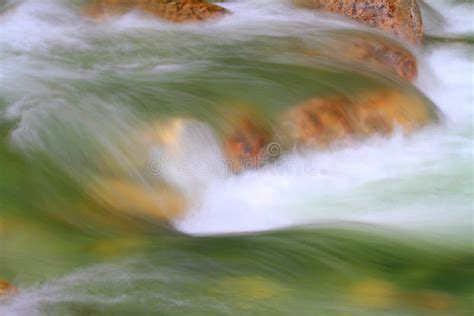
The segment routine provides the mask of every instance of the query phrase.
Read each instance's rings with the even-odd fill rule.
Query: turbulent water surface
[[[350,95],[368,87],[394,86],[413,90],[408,84],[376,69],[337,62],[333,59],[307,54],[311,47],[332,47],[328,43],[362,35],[386,36],[347,21],[296,8],[282,0],[236,0],[222,3],[232,14],[218,20],[199,24],[173,24],[134,13],[97,24],[79,15],[81,1],[1,1],[0,30],[1,63],[0,76],[0,278],[17,285],[20,294],[0,301],[0,315],[90,315],[94,314],[227,315],[470,315],[472,306],[474,277],[472,272],[473,126],[474,69],[472,40],[474,6],[468,2],[434,0],[421,2],[426,32],[425,48],[416,50],[420,71],[415,86],[439,108],[441,121],[407,137],[398,132],[390,138],[376,136],[356,145],[328,152],[286,151],[279,160],[262,168],[231,176],[221,167],[221,136],[236,114],[235,108],[250,107],[271,127],[281,110],[314,96],[335,93]],[[165,225],[147,212],[121,212],[109,202],[110,188],[118,188],[118,194],[149,209],[136,187],[154,196],[170,196],[169,186],[181,192],[186,210]],[[165,142],[150,148],[144,140],[155,130]]]

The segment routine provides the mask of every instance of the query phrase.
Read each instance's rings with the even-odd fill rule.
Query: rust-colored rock
[[[394,285],[385,280],[379,279],[368,279],[359,282],[350,288],[350,295],[349,297],[353,303],[371,308],[377,308],[381,309],[390,307],[396,304],[399,295],[398,290]]]
[[[390,134],[398,127],[406,134],[413,132],[419,128],[437,120],[438,114],[435,106],[428,101],[421,95],[412,92],[400,91],[386,89],[384,90],[360,94],[354,101],[354,125],[357,131],[357,134],[363,137],[375,134]]]
[[[196,197],[201,194],[203,179],[225,170],[225,166],[222,161],[222,154],[219,142],[208,125],[194,119],[182,117],[163,117],[158,120],[153,120],[142,126],[138,126],[134,132],[129,131],[114,148],[124,150],[101,153],[99,168],[100,172],[94,180],[88,183],[87,191],[95,201],[99,202],[106,209],[124,213],[128,215],[151,218],[167,223],[184,215],[191,199],[196,203]],[[222,168],[217,164],[222,163]]]
[[[417,64],[415,56],[407,50],[393,43],[374,41],[356,40],[351,43],[348,50],[341,50],[348,60],[356,60],[372,67],[385,70],[395,74],[404,79],[411,81],[417,77]]]
[[[317,10],[324,12],[339,14],[365,24],[388,32],[414,45],[420,46],[423,41],[423,25],[420,11],[418,6],[416,0],[293,0],[296,5]]]
[[[160,18],[175,22],[187,22],[200,21],[221,16],[227,12],[225,9],[215,4],[209,3],[203,0],[95,0],[87,5],[83,10],[84,15],[97,19],[101,19],[108,16],[121,15],[134,10],[142,11]]]
[[[350,120],[350,102],[346,97],[332,96],[331,97],[317,98],[312,99],[290,110],[284,117],[284,122],[292,140],[298,144],[304,144],[313,147],[323,149],[338,145],[342,142],[346,142],[355,132],[353,125]]]
[[[297,49],[308,56],[326,59],[339,65],[342,63],[348,63],[347,68],[353,65],[361,65],[374,70],[397,75],[401,78],[410,81],[416,79],[418,71],[417,68],[417,60],[414,54],[406,47],[400,43],[394,40],[381,35],[368,32],[349,30],[339,30],[323,33],[319,40],[311,43],[298,43]]]
[[[3,280],[0,280],[0,297],[14,295],[18,293],[18,289],[14,286],[8,282]]]
[[[255,120],[255,118],[251,116],[244,116],[237,119],[229,132],[226,136],[224,142],[224,153],[229,163],[228,165],[232,172],[237,173],[246,170],[257,168],[263,165],[268,157],[267,155],[266,148],[270,141],[270,134],[268,130],[260,124],[259,120]]]
[[[400,129],[403,133],[408,134],[438,119],[438,113],[436,107],[421,94],[413,90],[400,90],[392,88],[384,88],[377,90],[362,92],[350,97],[339,95],[333,95],[313,98],[284,112],[281,116],[281,126],[276,127],[276,133],[268,129],[256,115],[234,116],[232,127],[224,139],[224,149],[225,155],[231,162],[232,171],[237,173],[246,170],[258,168],[278,157],[269,148],[274,140],[279,139],[278,151],[289,146],[296,145],[308,147],[320,150],[335,149],[375,135],[389,135]]]
[[[175,219],[184,214],[185,206],[185,199],[181,193],[165,184],[158,184],[151,186],[144,183],[136,182],[126,179],[105,178],[94,182],[89,188],[89,193],[98,201],[110,209],[126,213],[130,215],[141,216],[158,219],[166,222]]]
[[[409,133],[431,122],[436,121],[438,117],[436,108],[420,94],[412,92],[389,89],[362,93],[351,98],[330,96],[314,98],[288,111],[283,117],[283,123],[294,143],[320,149],[332,148],[340,145],[344,145],[353,140],[362,139],[378,134],[383,135],[389,135],[399,128],[405,133]]]
[[[392,73],[397,75],[401,78],[410,81],[414,80],[417,76],[417,61],[415,56],[406,48],[395,41],[367,34],[349,33],[342,36],[336,34],[333,40],[328,43],[329,47],[326,53],[331,58],[335,58],[350,62],[359,63],[372,68]]]

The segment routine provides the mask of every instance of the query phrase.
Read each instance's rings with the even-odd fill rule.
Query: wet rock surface
[[[348,50],[344,50],[347,59],[351,60],[355,60],[371,66],[375,68],[384,69],[399,76],[404,79],[411,81],[417,77],[417,64],[415,56],[407,50],[395,44],[387,42],[371,41],[362,40],[358,41],[357,40],[349,43],[350,47]]]
[[[397,41],[378,34],[351,30],[338,30],[325,33],[319,41],[311,43],[297,43],[295,46],[307,56],[312,57],[326,59],[330,62],[340,65],[343,63],[345,68],[357,68],[356,71],[362,66],[376,72],[390,73],[408,81],[414,81],[417,77],[418,73],[417,58],[411,50]]]
[[[323,12],[338,14],[342,15],[364,24],[390,33],[414,45],[419,46],[423,43],[423,26],[421,14],[416,0],[293,0],[294,3],[299,6],[312,9]]]
[[[244,102],[238,102],[233,104],[224,104],[224,109],[220,115],[226,119],[216,127],[216,132],[220,137],[221,145],[227,169],[232,173],[239,173],[248,170],[257,169],[263,166],[278,155],[268,155],[267,145],[272,142],[274,134],[268,116],[259,111],[255,110],[258,106]]]
[[[297,144],[303,144],[322,149],[336,146],[342,142],[346,142],[355,132],[354,127],[350,120],[350,100],[344,97],[332,96],[320,98],[314,98],[289,110],[284,116],[282,120],[293,142]]]
[[[334,45],[334,51],[340,53],[340,58],[349,61],[358,62],[378,70],[383,70],[397,75],[402,78],[412,82],[417,76],[418,71],[416,57],[407,49],[393,41],[385,40],[378,38],[366,36],[366,37],[348,39],[341,41]]]
[[[14,295],[18,293],[18,289],[15,286],[4,280],[0,280],[0,298],[9,296]]]
[[[237,173],[246,170],[251,170],[263,166],[268,157],[266,150],[271,138],[269,131],[264,128],[254,117],[249,116],[239,118],[228,134],[224,141],[224,153],[228,163],[227,164],[231,171]]]
[[[354,140],[363,139],[375,135],[390,135],[398,128],[405,133],[410,133],[438,119],[438,115],[435,107],[420,94],[389,89],[383,89],[359,94],[350,98],[343,96],[330,96],[313,98],[289,110],[283,115],[282,122],[291,138],[296,144],[321,149],[333,148],[348,144]]]
[[[205,20],[218,17],[224,15],[227,11],[218,5],[201,0],[98,0],[90,3],[83,8],[83,14],[94,19],[102,19],[109,16],[121,15],[134,10],[141,11],[150,14],[159,18],[174,22],[192,22]]]
[[[102,204],[110,209],[131,215],[146,217],[155,219],[161,221],[167,222],[177,218],[182,215],[185,209],[185,200],[182,194],[178,191],[173,189],[168,185],[163,183],[154,185],[139,182],[124,178],[105,178],[98,181],[89,187],[89,194],[97,199]]]

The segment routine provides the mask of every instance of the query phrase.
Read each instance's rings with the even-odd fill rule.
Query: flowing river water
[[[319,47],[364,34],[383,37],[359,25],[292,6],[288,0],[237,0],[220,3],[233,14],[215,21],[198,24],[174,24],[133,13],[96,24],[79,15],[80,1],[4,1],[0,18],[0,153],[0,277],[20,288],[18,294],[0,301],[0,315],[256,315],[471,315],[474,286],[472,236],[474,51],[472,47],[474,6],[468,2],[441,0],[421,2],[426,32],[425,47],[416,51],[420,72],[414,85],[438,107],[441,121],[407,136],[397,133],[390,138],[375,136],[355,145],[331,151],[287,151],[279,160],[262,168],[231,175],[214,166],[219,166],[221,129],[234,119],[236,104],[248,104],[271,124],[277,112],[315,95],[331,93],[351,94],[367,87],[395,86],[415,89],[387,73],[305,54],[305,45]],[[112,210],[99,203],[104,194],[96,185],[112,177],[124,182],[132,180],[159,196],[163,183],[179,188],[186,198],[186,211],[165,224],[151,217]],[[172,135],[164,156],[161,148],[148,148],[136,139],[151,127]],[[156,152],[162,158],[160,170],[136,161],[157,159]],[[182,117],[196,123],[174,126],[165,120]]]

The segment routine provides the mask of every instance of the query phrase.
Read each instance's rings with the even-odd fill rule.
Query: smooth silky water
[[[0,19],[0,132],[0,277],[19,287],[19,295],[0,301],[0,315],[148,315],[471,315],[474,286],[472,240],[473,166],[472,162],[474,69],[472,40],[474,6],[468,2],[428,1],[421,3],[427,35],[424,49],[416,52],[420,70],[415,86],[439,108],[441,121],[406,137],[399,132],[389,138],[377,136],[349,147],[329,152],[287,151],[277,161],[262,168],[231,176],[219,167],[223,131],[235,118],[235,108],[250,108],[264,118],[261,123],[273,127],[281,111],[314,96],[338,93],[350,96],[359,91],[389,87],[416,89],[386,73],[305,53],[305,47],[324,47],[330,41],[372,32],[347,21],[294,8],[285,0],[238,0],[221,3],[233,13],[220,20],[199,24],[176,25],[134,13],[98,24],[79,16],[80,1],[25,1],[3,1]],[[186,212],[166,224],[149,215],[118,212],[101,204],[101,191],[91,189],[103,179],[111,178],[139,182],[143,188],[155,188],[156,182],[179,188],[186,200]],[[145,148],[136,138],[151,127],[172,133],[172,154],[160,156],[167,168],[153,168],[161,148]],[[174,133],[168,122],[176,118],[194,122]]]

